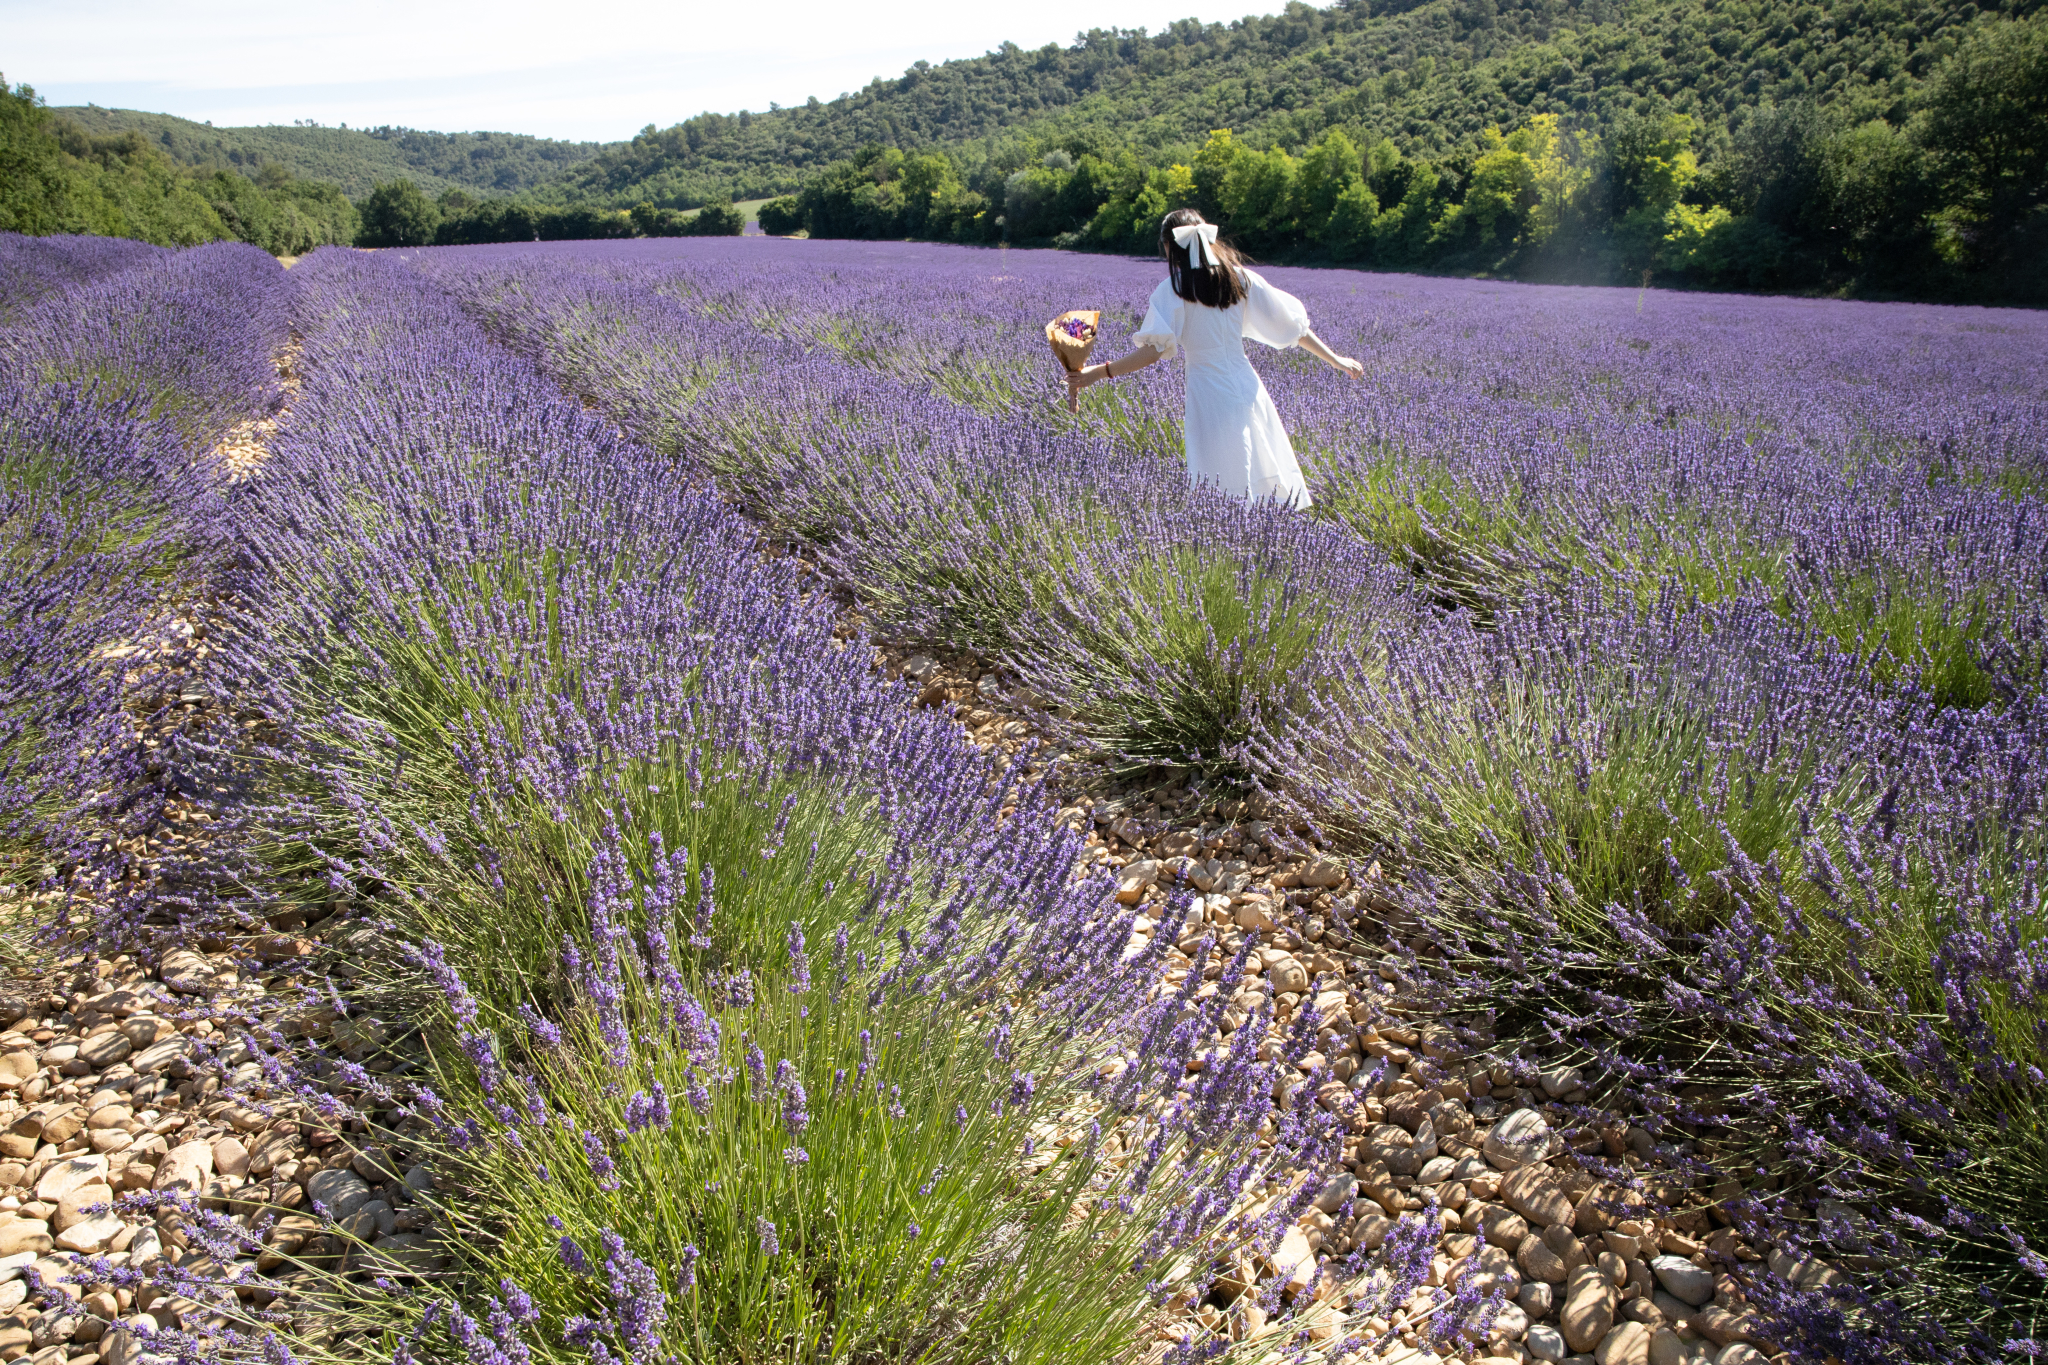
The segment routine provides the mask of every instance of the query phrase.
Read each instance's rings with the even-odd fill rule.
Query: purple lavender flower
[[[668,1094],[660,1081],[654,1081],[650,1092],[638,1091],[628,1099],[624,1109],[624,1123],[628,1133],[637,1133],[649,1129],[666,1130],[673,1120]]]
[[[592,1173],[601,1189],[609,1191],[619,1188],[616,1164],[601,1136],[593,1132],[586,1131],[580,1138]]]
[[[614,1302],[614,1330],[630,1359],[642,1365],[653,1365],[662,1359],[661,1334],[667,1318],[667,1298],[653,1269],[628,1249],[621,1237],[608,1228],[599,1235],[605,1252],[606,1287]]]
[[[807,1096],[793,1063],[786,1058],[777,1063],[774,1081],[775,1089],[781,1100],[782,1118],[785,1129],[793,1137],[800,1136],[810,1121]]]
[[[529,1005],[522,1003],[519,1007],[520,1018],[526,1024],[534,1039],[543,1049],[553,1050],[562,1046],[562,1033],[558,1026],[541,1015]]]
[[[792,922],[788,933],[787,946],[791,970],[790,992],[799,995],[807,993],[811,986],[810,970],[805,951],[805,938],[800,924]]]

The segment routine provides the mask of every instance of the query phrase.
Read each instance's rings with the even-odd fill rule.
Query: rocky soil
[[[1086,833],[1089,860],[1116,869],[1121,903],[1139,908],[1133,953],[1165,922],[1169,894],[1196,895],[1200,911],[1169,954],[1161,992],[1180,988],[1204,936],[1234,954],[1247,934],[1259,935],[1246,980],[1224,1022],[1237,1027],[1264,997],[1277,1006],[1262,1056],[1280,1057],[1283,1029],[1307,1005],[1320,1016],[1319,1048],[1281,1081],[1295,1089],[1321,1074],[1315,1100],[1346,1121],[1344,1165],[1295,1176],[1320,1185],[1313,1202],[1270,1255],[1241,1249],[1203,1302],[1177,1304],[1147,1358],[1160,1360],[1171,1346],[1211,1332],[1242,1340],[1278,1330],[1262,1306],[1276,1277],[1285,1303],[1304,1293],[1322,1297],[1310,1335],[1333,1344],[1358,1332],[1390,1342],[1378,1358],[1410,1365],[1496,1365],[1537,1360],[1585,1365],[1782,1365],[1790,1360],[1762,1339],[1733,1270],[1759,1264],[1803,1287],[1828,1282],[1839,1270],[1746,1245],[1708,1192],[1691,1189],[1676,1169],[1685,1155],[1617,1112],[1588,1120],[1589,1093],[1576,1070],[1494,1052],[1485,1036],[1453,1027],[1416,987],[1436,949],[1418,924],[1404,923],[1375,864],[1359,868],[1322,855],[1298,833],[1266,821],[1256,802],[1211,795],[1182,783],[1131,787],[1065,753],[1036,697],[975,657],[884,642],[876,664],[916,688],[921,704],[949,711],[976,745],[1012,752],[1041,743],[1039,762],[1071,802],[1061,816]],[[1350,1322],[1346,1297],[1322,1268],[1384,1241],[1400,1215],[1438,1208],[1444,1224],[1426,1286],[1390,1317]],[[1435,1304],[1467,1274],[1504,1295],[1487,1339],[1450,1356],[1429,1347],[1425,1330]],[[1270,1186],[1250,1211],[1255,1214],[1298,1191],[1299,1183]],[[1594,1161],[1633,1176],[1630,1189],[1587,1168]],[[1211,957],[1201,995],[1213,997],[1222,965]]]

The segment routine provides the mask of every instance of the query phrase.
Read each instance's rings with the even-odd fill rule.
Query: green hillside
[[[239,170],[252,176],[261,166],[275,163],[297,176],[337,183],[351,198],[360,199],[378,184],[406,177],[432,195],[456,188],[496,195],[519,195],[596,155],[604,144],[568,142],[509,133],[438,133],[391,127],[368,129],[287,126],[217,127],[169,115],[85,106],[54,107],[51,112],[97,137],[136,131],[178,163],[197,168]]]
[[[79,233],[132,238],[172,247],[228,239],[244,241],[279,255],[297,255],[322,244],[352,242],[361,227],[357,209],[331,181],[297,175],[275,161],[247,167],[248,172],[179,162],[138,129],[94,133],[44,107],[30,86],[10,86],[0,74],[0,230],[28,234]]]
[[[643,200],[670,207],[783,192],[866,144],[948,150],[970,178],[985,163],[1008,174],[1037,146],[1103,154],[1129,149],[1147,160],[1189,160],[1213,128],[1229,128],[1243,144],[1300,151],[1337,126],[1363,146],[1388,137],[1409,157],[1478,151],[1486,128],[1511,129],[1535,113],[1603,123],[1650,100],[1694,119],[1703,160],[1728,138],[1732,116],[1757,105],[1808,101],[1851,122],[1903,117],[1912,84],[1954,47],[1958,29],[1984,14],[2032,12],[2040,0],[1748,0],[1345,0],[1324,10],[1297,3],[1279,15],[1222,25],[1183,21],[1156,35],[1096,29],[1072,46],[1025,50],[1012,45],[978,58],[920,66],[833,101],[751,114],[707,114],[606,148],[542,191],[626,208]]]

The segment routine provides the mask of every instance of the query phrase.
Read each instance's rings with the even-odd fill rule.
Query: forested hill
[[[1073,153],[1135,151],[1144,161],[1189,160],[1212,128],[1230,128],[1241,142],[1299,150],[1340,125],[1364,143],[1390,137],[1409,156],[1436,157],[1477,150],[1486,128],[1512,129],[1534,113],[1604,124],[1648,99],[1695,120],[1696,145],[1708,160],[1736,111],[1762,104],[1813,103],[1848,124],[1903,117],[1913,84],[1954,47],[1956,30],[1985,13],[2031,13],[2041,0],[1415,0],[1346,0],[1323,10],[1293,3],[1283,14],[1222,25],[1183,21],[1156,35],[1093,30],[1071,46],[1024,50],[1012,45],[981,57],[918,67],[834,100],[756,114],[709,114],[611,146],[541,191],[550,196],[673,207],[782,192],[866,144],[948,150],[966,174],[1056,145]]]
[[[431,194],[460,189],[498,195],[521,194],[598,154],[604,144],[569,142],[508,133],[440,133],[393,127],[356,129],[309,126],[216,127],[169,115],[68,105],[51,111],[91,135],[102,138],[135,130],[177,163],[193,168],[238,170],[252,176],[262,165],[279,165],[294,175],[334,183],[354,199],[368,194],[376,184],[407,178]]]

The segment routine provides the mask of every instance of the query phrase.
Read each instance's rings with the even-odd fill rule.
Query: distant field
[[[761,206],[770,200],[764,198],[735,201],[734,206],[742,216],[744,220],[751,221],[755,219]],[[694,209],[685,211],[684,217],[693,219],[699,211]]]

